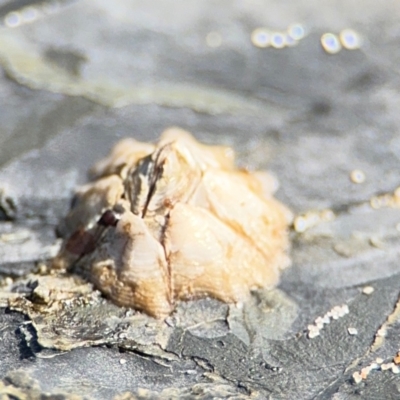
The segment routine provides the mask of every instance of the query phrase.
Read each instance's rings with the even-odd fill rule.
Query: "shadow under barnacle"
[[[209,298],[178,303],[174,312],[164,320],[157,319],[132,309],[117,306],[105,298],[81,277],[54,273],[35,273],[15,281],[2,288],[0,295],[2,305],[8,305],[10,310],[20,312],[26,315],[30,321],[21,331],[21,335],[32,355],[40,356],[41,349],[53,349],[61,351],[68,351],[75,348],[102,345],[110,345],[170,360],[177,357],[167,350],[169,342],[176,332],[186,332],[195,337],[206,339],[222,338],[233,333],[246,347],[266,339],[281,339],[297,315],[297,306],[279,289],[254,291],[246,303],[231,305]]]

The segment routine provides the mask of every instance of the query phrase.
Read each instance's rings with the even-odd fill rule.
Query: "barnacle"
[[[235,168],[233,149],[220,146],[209,146],[198,143],[189,133],[178,128],[170,128],[164,132],[157,144],[140,143],[132,139],[125,139],[117,144],[108,156],[91,169],[92,182],[77,190],[71,210],[59,227],[59,231],[65,239],[53,265],[82,273],[101,291],[119,305],[132,307],[156,317],[164,317],[171,313],[176,301],[208,296],[227,302],[244,302],[252,289],[272,287],[278,283],[280,270],[290,264],[286,252],[288,246],[287,227],[291,217],[290,211],[273,197],[273,179],[265,172],[251,172]]]

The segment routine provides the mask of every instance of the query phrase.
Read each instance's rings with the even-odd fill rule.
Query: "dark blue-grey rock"
[[[32,1],[0,2],[0,64],[3,70],[0,79],[0,305],[0,394],[46,398],[48,392],[66,399],[74,394],[83,398],[109,399],[128,391],[140,398],[208,398],[398,399],[400,380],[395,368],[372,370],[361,383],[354,383],[353,374],[381,358],[389,364],[400,348],[399,333],[400,212],[392,192],[400,185],[399,84],[399,6],[395,0],[384,3],[356,0],[339,5],[326,1],[277,2],[258,0],[232,3],[227,1],[82,1],[69,2]],[[180,304],[176,312],[163,323],[111,304],[83,283],[69,283],[67,276],[49,279],[39,264],[55,255],[59,245],[53,230],[67,211],[74,187],[85,182],[89,165],[106,154],[115,141],[127,135],[150,142],[167,126],[180,125],[205,142],[232,145],[242,167],[270,169],[281,181],[277,197],[298,213],[329,208],[336,216],[300,232],[292,231],[292,267],[284,272],[280,286],[275,291],[254,293],[250,302],[239,309],[210,299]],[[295,47],[258,49],[250,42],[251,33],[257,26],[284,32],[291,23],[303,23],[307,34]],[[363,40],[360,50],[342,50],[334,55],[325,53],[319,41],[324,32],[338,33],[346,27],[358,31]],[[342,305],[348,305],[348,314],[331,316],[313,339],[307,325],[315,325],[315,320]],[[61,310],[59,296],[67,292],[79,293],[69,306]],[[365,173],[365,182],[353,183],[349,173],[357,169]],[[369,296],[361,291],[367,284],[375,289]],[[207,43],[207,35],[212,31],[219,40]],[[348,328],[356,328],[357,335],[350,335]]]

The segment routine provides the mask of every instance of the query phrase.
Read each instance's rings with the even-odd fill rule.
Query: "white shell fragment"
[[[349,327],[347,330],[348,330],[349,335],[352,335],[353,336],[358,334],[358,330],[357,329],[353,327]]]
[[[293,227],[295,231],[299,233],[303,233],[309,229],[321,223],[333,221],[336,217],[333,211],[329,209],[326,209],[317,211],[312,210],[307,212],[299,215],[294,218]]]
[[[357,384],[361,382],[362,381],[362,377],[360,373],[361,372],[355,371],[357,372],[354,372],[352,376],[355,383]]]
[[[58,231],[65,239],[60,253],[54,261],[54,266],[84,273],[98,289],[118,304],[141,310],[155,317],[167,317],[174,308],[176,301],[206,296],[210,296],[225,302],[235,303],[244,302],[252,289],[276,286],[281,269],[289,265],[287,228],[292,214],[267,191],[264,180],[271,181],[269,175],[239,170],[234,167],[234,155],[232,149],[226,147],[201,145],[189,133],[177,128],[165,130],[157,144],[141,143],[128,138],[116,144],[109,156],[97,163],[91,170],[92,182],[78,189],[71,209]]]
[[[307,335],[310,340],[320,335],[320,331],[323,330],[324,326],[330,324],[331,320],[337,320],[343,317],[349,313],[349,309],[347,304],[342,304],[344,305],[334,307],[323,316],[317,317],[314,323],[307,326],[308,331]],[[354,328],[349,328],[348,330],[349,334],[357,334],[357,330]]]
[[[370,295],[374,292],[374,288],[371,286],[366,286],[362,289],[362,293],[366,295]]]
[[[352,376],[355,384],[359,384],[362,381],[367,379],[369,374],[373,371],[382,371],[380,372],[390,371],[394,374],[400,374],[400,369],[396,363],[392,362],[384,363],[384,360],[379,357],[374,361],[370,363],[370,364],[363,368],[359,371],[354,372]],[[396,357],[393,359],[396,359],[397,355]]]

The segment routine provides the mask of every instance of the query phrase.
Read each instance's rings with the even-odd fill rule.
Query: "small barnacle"
[[[104,294],[117,304],[141,310],[155,317],[166,317],[171,313],[177,301],[209,296],[225,302],[237,303],[245,301],[252,289],[276,286],[280,270],[289,264],[287,227],[291,220],[291,212],[273,197],[273,179],[266,173],[244,171],[235,168],[233,150],[227,147],[201,145],[189,133],[177,128],[165,130],[157,144],[140,143],[126,138],[115,146],[109,156],[97,163],[91,170],[92,182],[78,189],[70,211],[58,229],[64,240],[62,247],[52,265],[83,274]]]

